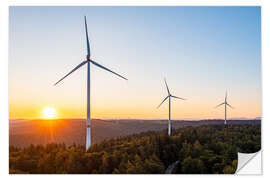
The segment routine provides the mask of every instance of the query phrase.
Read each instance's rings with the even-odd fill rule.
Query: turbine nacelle
[[[174,98],[183,100],[187,100],[186,99],[175,96],[171,94],[167,84],[166,79],[164,79],[167,90],[168,96],[166,96],[159,106],[156,108],[159,108],[163,103],[164,102],[167,100],[168,97],[170,100],[170,98]]]
[[[224,97],[224,102],[223,102],[220,104],[214,107],[216,108],[222,105],[228,106],[233,109],[233,108],[227,101],[227,92],[226,90],[225,99]]]

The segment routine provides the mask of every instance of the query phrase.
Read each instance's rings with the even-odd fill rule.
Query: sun
[[[42,113],[44,118],[47,119],[52,119],[56,117],[56,109],[52,107],[47,107],[43,108],[43,109]]]

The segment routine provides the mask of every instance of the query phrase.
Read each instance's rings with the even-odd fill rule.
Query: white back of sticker
[[[238,162],[237,169],[235,174],[239,174],[246,175],[250,174],[251,175],[257,175],[262,174],[261,161],[261,151],[259,151],[255,153],[238,153]]]

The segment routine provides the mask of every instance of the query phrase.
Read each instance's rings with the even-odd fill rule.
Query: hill
[[[9,168],[11,173],[57,174],[61,173],[78,174],[109,174],[114,173],[119,174],[163,174],[168,166],[177,161],[179,162],[172,172],[179,174],[230,174],[235,172],[237,164],[237,152],[248,153],[254,153],[261,149],[261,128],[260,124],[232,124],[225,127],[224,125],[203,125],[195,127],[185,127],[174,130],[172,136],[168,136],[166,130],[162,131],[150,131],[118,138],[108,139],[93,144],[86,153],[85,147],[76,145],[68,146],[64,144],[51,144],[34,146],[32,145],[25,148],[18,148],[10,145]]]
[[[21,119],[19,120],[9,120],[9,143],[14,146],[21,147],[26,147],[31,144],[38,145],[36,144],[60,143],[64,143],[69,146],[75,143],[79,145],[85,145],[85,119],[68,119],[46,120],[34,119],[36,120],[25,120]],[[92,119],[92,142],[100,142],[107,138],[119,137],[141,132],[152,131],[161,131],[167,129],[167,120],[106,120]],[[188,126],[195,126],[215,124],[223,124],[224,121],[220,120],[211,120],[189,121],[183,121],[177,120],[172,122],[172,127],[176,129]],[[260,124],[260,120],[230,120],[228,124]]]

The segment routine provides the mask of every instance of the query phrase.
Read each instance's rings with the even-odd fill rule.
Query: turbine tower
[[[186,99],[175,96],[170,93],[166,80],[167,79],[164,79],[168,94],[166,98],[165,96],[165,98],[160,104],[157,108],[159,108],[163,103],[164,102],[169,98],[169,113],[168,128],[168,134],[170,137],[171,133],[171,98],[175,98],[183,100],[187,100]]]
[[[91,145],[91,130],[90,105],[90,65],[91,63],[97,66],[98,67],[110,72],[126,80],[127,80],[126,78],[122,76],[103,66],[96,62],[91,58],[90,49],[90,45],[88,35],[87,24],[86,20],[86,16],[84,16],[84,20],[85,26],[86,37],[87,51],[86,60],[85,60],[78,65],[72,70],[62,78],[53,85],[56,85],[65,78],[78,69],[84,65],[87,64],[87,111],[86,130],[86,151]]]
[[[226,126],[227,122],[227,106],[228,106],[233,109],[233,108],[227,101],[227,92],[226,90],[225,97],[224,102],[223,102],[215,107],[216,108],[222,105],[226,106],[225,107],[225,112],[224,123]]]

